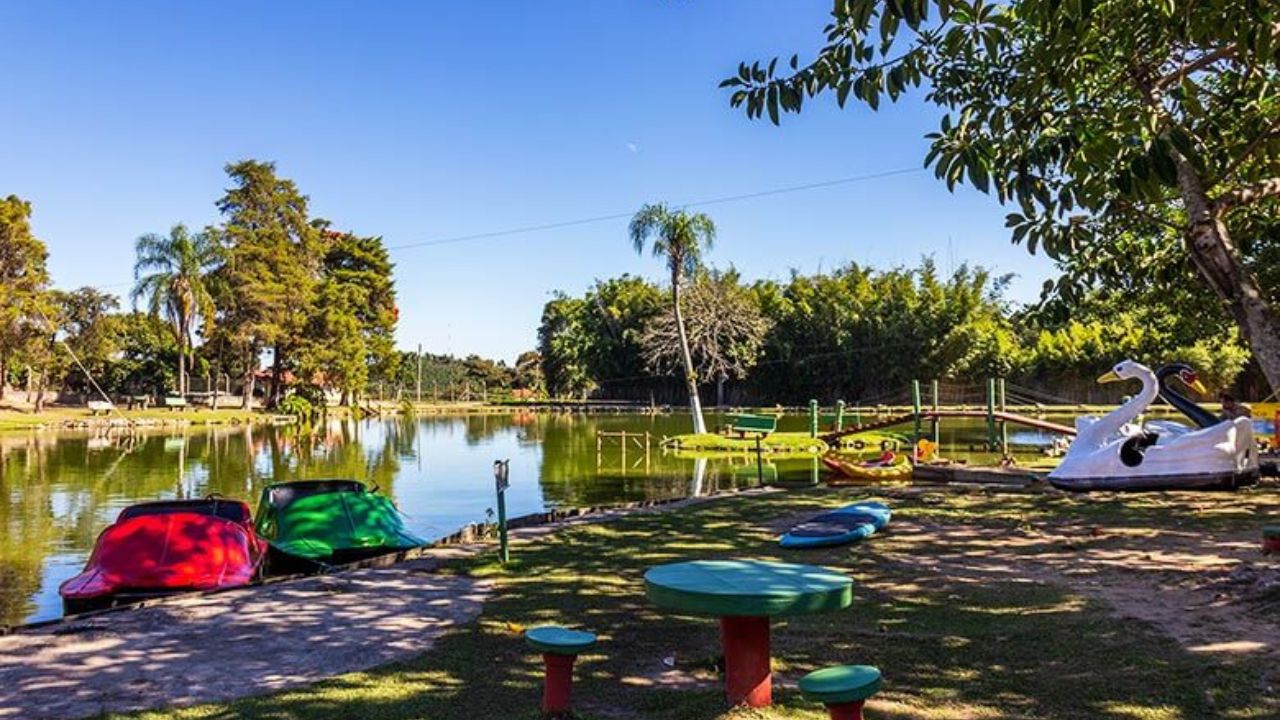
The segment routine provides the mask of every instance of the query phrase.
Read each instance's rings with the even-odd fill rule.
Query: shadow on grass
[[[1256,672],[1243,672],[1188,653],[1147,626],[1110,617],[1103,606],[1061,588],[1012,578],[985,583],[953,581],[882,559],[881,551],[893,548],[893,530],[859,545],[797,554],[777,549],[773,528],[782,519],[872,495],[852,489],[840,492],[812,491],[719,501],[674,512],[636,515],[614,522],[579,526],[514,547],[515,562],[503,569],[484,557],[453,569],[495,579],[501,585],[479,620],[442,639],[431,652],[413,661],[337,678],[306,689],[215,706],[141,715],[146,718],[374,719],[535,718],[540,695],[542,666],[508,624],[528,626],[551,622],[590,629],[601,635],[598,650],[579,659],[574,694],[582,718],[823,718],[822,708],[800,697],[794,684],[805,671],[840,663],[874,664],[885,672],[885,687],[868,708],[873,718],[1117,718],[1159,720],[1267,716],[1270,701],[1258,687]],[[855,583],[855,606],[844,612],[779,620],[774,624],[775,707],[760,711],[726,711],[712,665],[719,650],[718,628],[712,619],[674,616],[651,606],[644,597],[642,574],[651,565],[669,561],[725,557],[776,559],[827,565],[874,584]],[[995,524],[1016,523],[1023,514],[1074,522],[1078,513],[1100,518],[1094,503],[1032,496],[965,497],[946,508],[919,493],[891,501],[899,517]],[[1136,522],[1159,523],[1161,507],[1155,502],[1120,503],[1104,503],[1101,511]]]

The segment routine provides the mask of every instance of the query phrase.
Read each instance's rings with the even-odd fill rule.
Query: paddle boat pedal
[[[544,664],[544,691],[541,709],[544,717],[555,718],[568,716],[570,712],[573,668],[577,655],[594,648],[597,638],[593,633],[549,625],[529,629],[524,633],[528,644],[542,653]]]
[[[863,704],[880,689],[882,679],[880,670],[872,666],[854,665],[844,665],[825,668],[808,674],[799,681],[799,688],[805,696],[823,703],[827,709],[831,720],[864,720]]]

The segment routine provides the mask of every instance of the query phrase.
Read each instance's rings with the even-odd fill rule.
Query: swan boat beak
[[[1119,382],[1123,380],[1116,372],[1112,371],[1103,375],[1097,379],[1097,383],[1102,384],[1115,382]]]
[[[1209,394],[1208,390],[1201,381],[1197,379],[1188,384],[1190,388],[1200,395],[1205,397]]]

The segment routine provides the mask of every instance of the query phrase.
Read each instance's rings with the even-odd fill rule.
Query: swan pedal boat
[[[255,524],[258,532],[270,545],[272,570],[307,570],[407,550],[424,545],[426,541],[408,532],[400,512],[390,498],[354,480],[306,480],[274,484],[264,487]]]
[[[1254,441],[1251,421],[1245,417],[1222,421],[1207,427],[1183,432],[1160,432],[1158,428],[1134,429],[1133,423],[1158,395],[1160,390],[1156,374],[1143,365],[1127,359],[1099,379],[1100,383],[1134,380],[1142,381],[1142,390],[1113,412],[1100,418],[1082,417],[1076,420],[1077,435],[1059,466],[1049,474],[1048,480],[1056,488],[1071,491],[1111,490],[1191,490],[1232,489],[1256,482],[1259,474],[1258,452]]]
[[[60,585],[59,590],[66,614],[75,614],[179,592],[216,590],[247,585],[258,578],[266,553],[266,545],[254,533],[250,509],[244,502],[211,497],[203,500],[171,500],[137,504],[124,509],[99,536],[83,571]]]
[[[907,480],[912,477],[912,465],[908,458],[905,454],[896,454],[892,462],[859,463],[846,460],[834,455],[824,455],[821,459],[826,466],[845,478],[853,480],[876,481]],[[842,484],[839,479],[828,483],[832,485]]]

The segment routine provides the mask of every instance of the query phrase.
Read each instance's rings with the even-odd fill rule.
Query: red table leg
[[[864,704],[863,700],[854,702],[828,705],[827,707],[829,714],[830,720],[865,720],[862,711]]]
[[[571,692],[573,671],[576,656],[547,653],[543,655],[545,667],[544,695],[542,705],[542,710],[544,714],[555,716],[566,714],[570,709]]]
[[[725,659],[725,673],[726,695],[730,705],[746,704],[751,707],[762,707],[770,705],[772,700],[771,685],[770,620],[766,617],[730,616],[721,619],[722,640]]]

